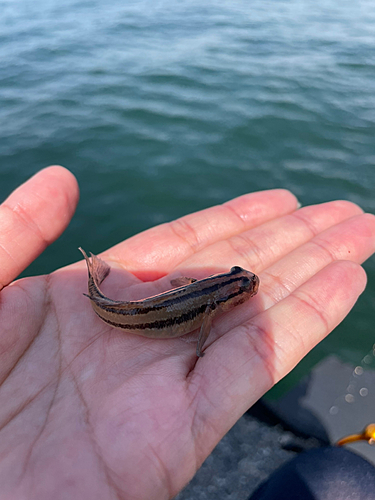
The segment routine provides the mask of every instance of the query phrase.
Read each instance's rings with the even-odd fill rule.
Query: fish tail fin
[[[79,246],[79,249],[85,258],[88,270],[89,278],[89,284],[91,280],[100,293],[99,286],[109,274],[111,269],[109,265],[101,259],[95,255],[90,252],[90,257],[88,257],[85,251]],[[89,286],[89,290],[91,293],[90,286]]]

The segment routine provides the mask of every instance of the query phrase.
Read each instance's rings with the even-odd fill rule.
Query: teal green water
[[[4,198],[11,190],[42,167],[55,163],[65,165],[78,177],[82,197],[76,214],[67,232],[26,271],[25,275],[44,273],[81,258],[76,249],[80,245],[96,253],[148,227],[224,201],[247,192],[278,187],[291,189],[304,205],[340,198],[355,201],[368,211],[375,213],[375,57],[375,12],[371,1],[355,3],[328,0],[254,1],[129,1],[69,0],[63,3],[50,0],[0,0],[0,198]],[[369,287],[345,322],[301,364],[289,380],[293,380],[328,353],[336,353],[358,365],[375,343],[375,259],[366,263]]]

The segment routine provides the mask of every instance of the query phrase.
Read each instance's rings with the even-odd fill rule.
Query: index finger
[[[114,260],[141,279],[146,280],[155,280],[169,273],[179,264],[198,251],[216,242],[257,226],[277,217],[295,211],[298,206],[298,201],[292,193],[283,189],[276,189],[247,194],[224,203],[186,216],[176,220],[145,231],[113,247],[104,253],[106,259]]]

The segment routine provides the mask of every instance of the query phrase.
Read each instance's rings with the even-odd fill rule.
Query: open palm
[[[200,278],[238,265],[259,274],[261,285],[256,297],[215,320],[204,358],[198,359],[195,354],[196,333],[172,340],[146,339],[111,328],[97,318],[83,292],[87,292],[87,270],[83,260],[49,275],[12,281],[44,248],[61,234],[73,214],[78,198],[78,188],[72,174],[60,167],[51,167],[42,171],[12,194],[0,207],[0,282],[3,287],[0,299],[0,497],[10,499],[165,499],[173,497],[187,482],[220,439],[243,413],[345,317],[364,288],[366,279],[360,264],[375,251],[375,218],[349,202],[334,202],[297,209],[297,201],[291,193],[281,190],[253,193],[142,233],[106,251],[101,257],[112,266],[112,271],[103,284],[104,294],[115,299],[137,299],[168,290],[170,277],[185,276]]]

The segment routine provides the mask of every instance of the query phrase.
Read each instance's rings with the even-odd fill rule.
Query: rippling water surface
[[[81,200],[77,213],[67,233],[27,270],[27,274],[45,272],[78,259],[78,245],[97,252],[145,228],[250,191],[279,187],[290,188],[304,205],[340,198],[352,200],[368,211],[375,212],[375,99],[375,12],[372,1],[355,3],[328,0],[220,1],[111,1],[109,5],[102,1],[0,0],[0,148],[1,198],[36,171],[49,164],[58,163],[71,169],[80,182]],[[329,352],[339,352],[343,358],[359,364],[375,342],[375,259],[367,263],[369,286],[348,319],[301,364],[300,372]]]

